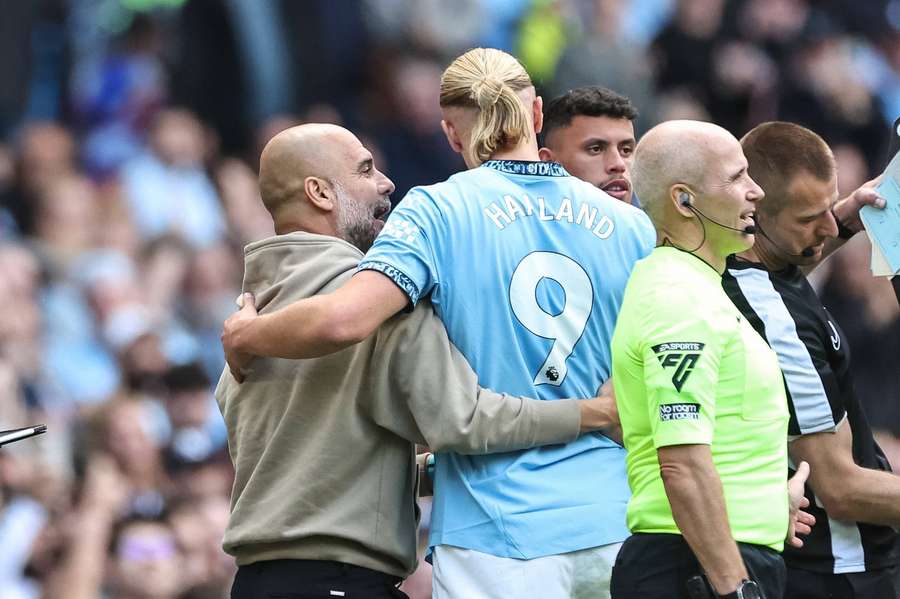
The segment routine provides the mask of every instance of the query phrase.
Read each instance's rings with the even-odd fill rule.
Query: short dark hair
[[[568,91],[564,94],[552,99],[546,106],[544,111],[543,132],[543,139],[546,141],[552,132],[559,128],[564,128],[570,125],[574,117],[578,116],[599,117],[607,117],[615,119],[626,119],[633,121],[638,115],[638,111],[628,98],[601,86],[582,86]]]
[[[209,390],[212,382],[200,363],[194,362],[185,364],[173,366],[164,373],[162,379],[164,385],[170,393],[189,392],[201,390]]]
[[[741,140],[743,151],[748,161],[748,171],[751,177],[765,191],[765,198],[760,202],[759,208],[770,214],[776,213],[784,206],[788,187],[799,174],[808,173],[820,181],[829,181],[835,176],[836,168],[833,154],[825,141],[815,132],[794,123],[778,121],[772,121],[759,125],[746,134]]]

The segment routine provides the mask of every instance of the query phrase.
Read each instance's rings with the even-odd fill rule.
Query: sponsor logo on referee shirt
[[[705,344],[697,342],[669,342],[651,346],[664,369],[675,368],[671,380],[677,391],[680,391],[688,379],[701,355]]]
[[[661,404],[659,407],[659,415],[660,421],[685,420],[699,420],[700,410],[700,405],[692,403],[674,403],[670,404]]]

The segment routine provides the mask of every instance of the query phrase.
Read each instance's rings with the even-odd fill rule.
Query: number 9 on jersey
[[[593,286],[583,267],[571,258],[555,252],[536,251],[529,254],[519,263],[512,275],[509,290],[510,304],[516,318],[528,331],[537,336],[553,340],[551,349],[534,378],[534,385],[547,384],[557,386],[562,384],[568,372],[567,361],[585,330],[593,306]],[[565,304],[559,313],[553,315],[538,303],[538,286],[544,278],[554,281],[562,288]]]

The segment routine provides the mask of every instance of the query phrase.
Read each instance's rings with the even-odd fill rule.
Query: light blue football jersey
[[[648,254],[656,243],[654,230],[646,214],[571,176],[557,163],[490,160],[481,167],[457,174],[442,183],[412,189],[394,211],[358,268],[379,271],[393,279],[408,295],[413,304],[428,294],[453,343],[467,358],[482,386],[501,392],[546,400],[593,397],[611,373],[610,342],[627,280],[635,262]],[[445,453],[436,456],[435,492],[430,543],[468,548],[498,556],[529,559],[623,541],[628,535],[624,515],[629,495],[625,470],[625,449],[600,434],[588,434],[571,443],[500,454],[474,456]],[[422,364],[421,368],[442,368],[441,364]]]

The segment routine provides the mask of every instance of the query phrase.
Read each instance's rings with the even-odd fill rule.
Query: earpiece
[[[685,192],[681,192],[679,195],[680,204],[687,207],[691,205],[691,197],[689,193]]]

